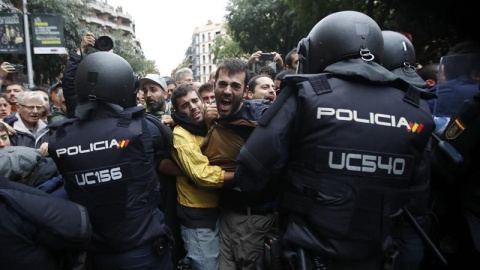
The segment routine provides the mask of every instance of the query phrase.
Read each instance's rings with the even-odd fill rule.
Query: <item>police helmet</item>
[[[135,85],[137,82],[130,64],[123,58],[116,54],[108,52],[98,52],[88,55],[79,65],[76,73],[75,82],[75,86],[78,103],[84,103],[90,101],[101,100],[122,106],[124,108],[131,107],[136,105],[136,90]]]
[[[409,39],[404,35],[400,33],[394,31],[384,30],[382,32],[384,40],[384,55],[383,59],[382,64],[386,69],[391,70],[400,67],[408,66],[412,66],[416,61],[415,55],[415,51],[413,46]]]
[[[313,27],[308,36],[300,41],[297,48],[299,57],[299,64],[297,73],[321,73],[329,65],[350,58],[361,58],[365,61],[374,61],[380,64],[383,56],[383,39],[380,27],[372,18],[362,13],[354,11],[342,11],[328,15],[320,21]]]
[[[426,83],[417,73],[414,65],[416,62],[414,47],[408,38],[402,34],[394,31],[384,30],[382,32],[384,40],[384,53],[382,65],[387,69],[394,73],[404,80],[413,85],[420,87],[426,87]]]

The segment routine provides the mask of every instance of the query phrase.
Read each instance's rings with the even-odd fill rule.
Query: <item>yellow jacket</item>
[[[218,166],[211,166],[207,157],[202,154],[200,147],[203,141],[204,137],[193,134],[177,124],[173,131],[173,141],[174,149],[172,154],[173,158],[183,171],[185,175],[177,176],[177,189],[178,195],[177,199],[180,204],[188,207],[201,208],[209,208],[218,207],[218,190],[223,184],[225,171]]]

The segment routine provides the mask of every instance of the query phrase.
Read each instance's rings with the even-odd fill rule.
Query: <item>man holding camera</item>
[[[66,103],[67,111],[67,117],[71,118],[75,117],[75,111],[77,104],[74,81],[75,76],[78,64],[83,60],[83,55],[89,46],[101,51],[113,52],[113,41],[109,38],[105,36],[99,37],[99,40],[96,39],[93,33],[87,32],[82,38],[80,47],[75,54],[71,54],[69,60],[67,61],[64,75],[62,79],[63,90]]]
[[[253,53],[249,59],[247,63],[250,69],[256,73],[258,74],[256,66],[257,63],[260,63],[260,66],[265,66],[266,61],[274,62],[275,64],[275,71],[277,74],[282,71],[284,70],[283,64],[283,60],[281,56],[281,55],[276,52],[264,53],[262,51],[258,51],[254,53]],[[260,68],[259,66],[258,71]]]

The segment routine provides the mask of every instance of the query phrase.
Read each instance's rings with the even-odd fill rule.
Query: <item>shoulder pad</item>
[[[164,125],[160,119],[160,118],[151,114],[147,113],[145,113],[144,116],[146,120],[155,124],[156,125]]]
[[[145,113],[146,109],[144,106],[132,106],[134,107],[130,107],[123,110],[119,115],[140,115]]]
[[[126,127],[128,127],[133,116],[137,117],[142,116],[143,116],[145,112],[145,107],[141,106],[133,106],[135,107],[130,107],[125,109],[121,112],[118,115],[118,121],[117,126]]]
[[[284,82],[290,85],[292,84],[296,84],[300,82],[311,80],[317,77],[327,77],[325,78],[331,77],[331,74],[327,73],[323,73],[319,74],[290,74],[285,76],[282,82]]]

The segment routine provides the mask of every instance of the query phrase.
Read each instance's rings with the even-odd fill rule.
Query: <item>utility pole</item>
[[[27,12],[27,0],[22,0],[23,4],[24,27],[25,37],[26,52],[27,64],[27,68],[29,87],[31,88],[35,86],[33,80],[33,70],[32,59],[31,50],[30,39],[29,26],[29,22]]]

